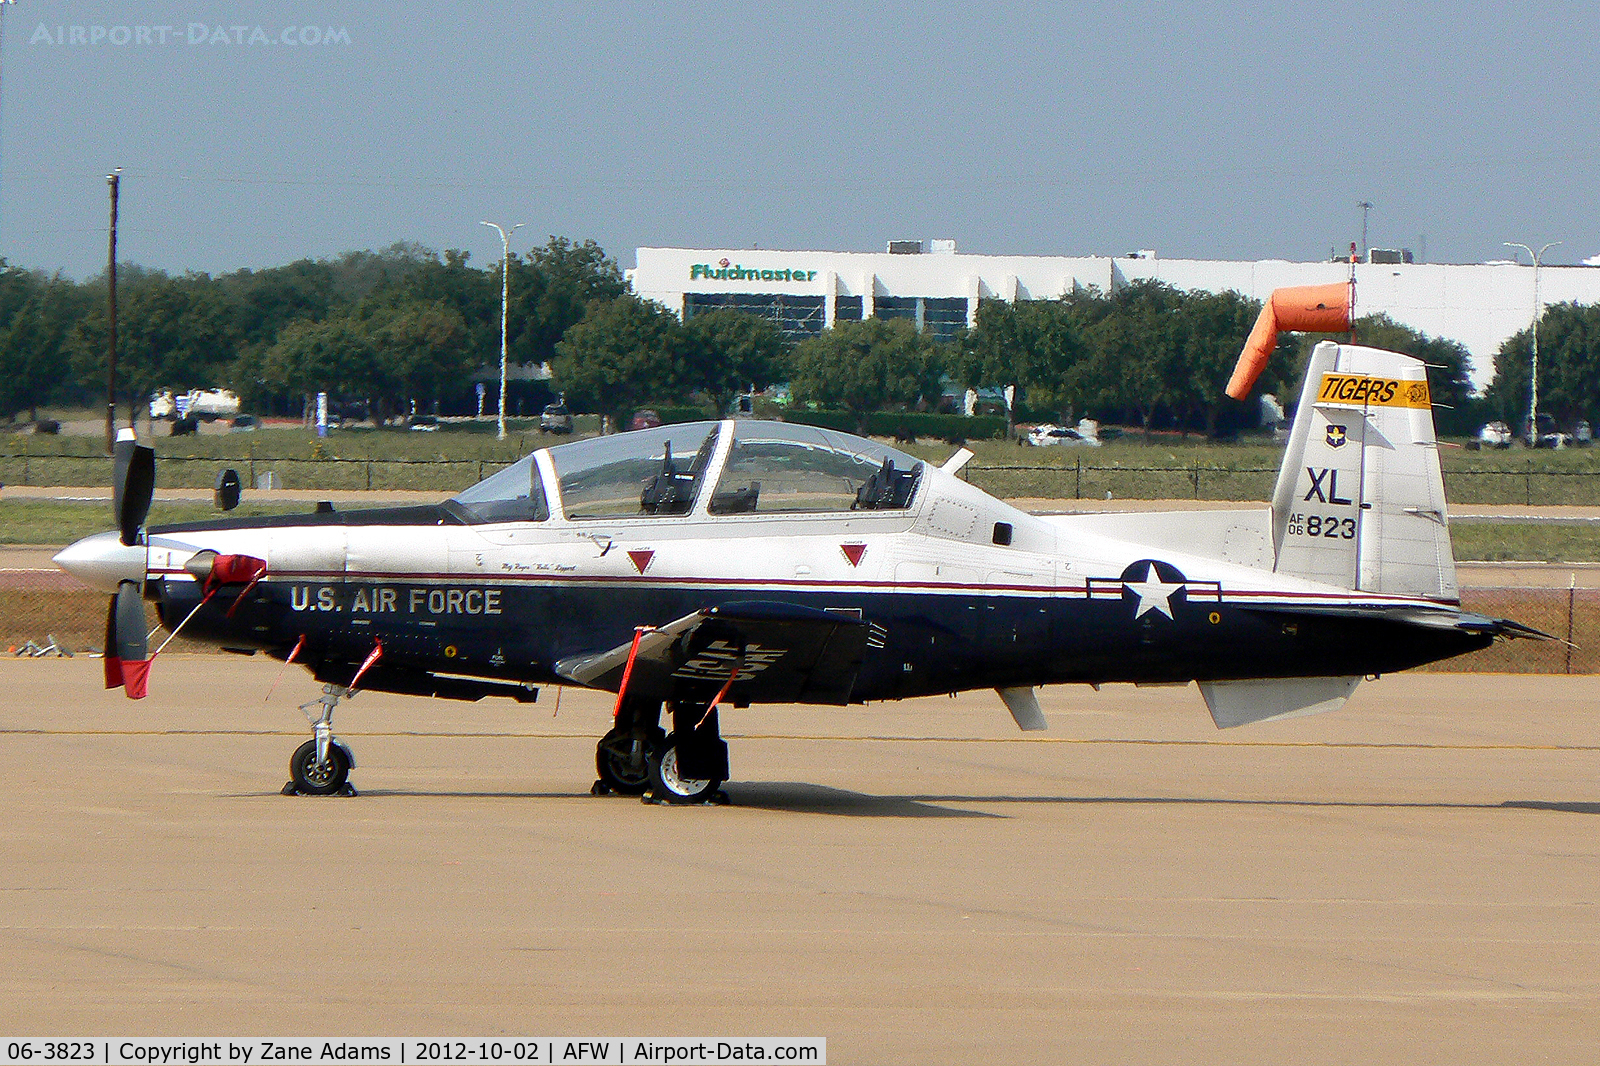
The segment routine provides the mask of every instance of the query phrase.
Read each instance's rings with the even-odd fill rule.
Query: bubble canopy
[[[902,510],[909,507],[922,472],[922,462],[905,453],[862,438],[821,428],[791,423],[742,421],[726,423],[704,422],[664,426],[568,443],[548,449],[565,515],[571,521],[691,514],[708,480],[716,478],[706,509],[711,515],[824,513],[855,510]],[[458,495],[453,501],[472,522],[543,521],[550,515],[534,455],[530,455]],[[719,470],[711,469],[725,434],[731,436]]]

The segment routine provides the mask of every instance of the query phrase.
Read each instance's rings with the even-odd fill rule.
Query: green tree
[[[1184,402],[1182,392],[1188,375],[1184,366],[1186,333],[1182,313],[1185,294],[1160,281],[1137,281],[1102,297],[1092,291],[1072,301],[1089,351],[1076,387],[1093,407],[1131,412],[1148,435],[1159,410],[1176,408]]]
[[[377,370],[374,383],[381,406],[380,417],[386,419],[412,399],[435,405],[443,394],[463,385],[473,366],[465,346],[467,331],[460,312],[443,301],[415,301],[397,306],[376,308],[365,323],[375,352]]]
[[[395,307],[408,304],[425,303],[453,309],[460,317],[466,332],[463,342],[463,357],[469,366],[498,365],[500,350],[500,282],[498,264],[485,271],[469,266],[470,253],[452,249],[439,256],[415,260],[393,281],[375,291],[365,302],[369,306],[385,305]],[[513,256],[513,276],[517,266]]]
[[[281,332],[276,342],[261,355],[260,371],[264,385],[274,393],[300,395],[306,413],[315,394],[324,390],[337,396],[368,398],[380,392],[381,370],[377,349],[365,322],[351,315],[340,315],[321,321],[304,320],[292,323]]]
[[[856,416],[858,431],[865,433],[867,416],[889,405],[915,406],[919,401],[938,402],[945,360],[938,346],[906,320],[873,318],[862,321],[838,323],[834,328],[800,343],[793,352],[790,385],[797,400],[844,408]]]
[[[1033,408],[1049,407],[1059,412],[1063,421],[1071,421],[1074,408],[1082,399],[1076,387],[1078,368],[1087,351],[1070,306],[1062,301],[1024,301],[1013,303],[987,299],[979,304],[974,327],[960,337],[952,356],[952,377],[969,388],[1016,386]]]
[[[685,326],[687,388],[693,391],[705,391],[721,414],[728,411],[735,396],[751,386],[762,387],[781,379],[786,373],[784,339],[770,319],[731,309],[719,309],[693,316]]]
[[[686,380],[684,329],[675,316],[660,305],[628,294],[613,299],[592,301],[583,320],[572,326],[557,346],[551,363],[554,382],[579,411],[592,411],[611,416],[615,425],[625,426],[633,410],[643,403],[674,398],[681,394]]]
[[[1130,418],[1148,430],[1168,419],[1183,432],[1198,428],[1213,437],[1237,421],[1241,409],[1223,392],[1259,310],[1259,303],[1234,292],[1183,291],[1159,281],[1137,281],[1105,296],[1092,289],[1070,294],[1062,299],[1082,337],[1087,354],[1075,363],[1068,381],[1075,397],[1099,417]],[[1286,334],[1255,388],[1273,392],[1293,373],[1293,346]]]
[[[294,320],[326,318],[338,301],[335,291],[335,270],[329,262],[304,259],[283,266],[255,271],[244,269],[217,277],[216,284],[229,301],[234,330],[243,345],[271,345],[280,330]]]
[[[1583,305],[1571,302],[1547,306],[1539,320],[1539,411],[1551,414],[1560,428],[1568,431],[1581,419],[1600,426],[1600,304]],[[1486,409],[1521,434],[1526,428],[1530,389],[1532,329],[1524,329],[1504,342],[1494,357],[1495,377],[1486,392]]]
[[[227,301],[208,275],[192,273],[177,277],[131,266],[119,267],[117,367],[118,391],[138,409],[153,391],[215,387],[231,376],[229,368],[237,357],[238,341]],[[82,389],[92,394],[104,382],[109,317],[105,303],[105,280],[102,276],[89,286],[95,297],[69,340],[72,362]]]
[[[0,408],[9,414],[25,408],[31,420],[37,420],[39,405],[54,400],[70,400],[72,384],[70,342],[77,324],[86,312],[86,300],[80,287],[59,275],[47,278],[35,276],[26,297],[0,325]]]
[[[1184,294],[1180,307],[1182,347],[1182,376],[1169,396],[1184,431],[1198,423],[1207,437],[1217,437],[1223,414],[1236,405],[1224,392],[1240,353],[1260,310],[1260,303],[1231,290],[1220,293],[1193,291]]]
[[[550,361],[556,355],[556,347],[568,330],[585,318],[591,303],[615,299],[627,292],[620,266],[594,241],[575,242],[567,238],[552,236],[544,246],[532,250],[526,258],[512,257],[508,306],[508,328],[512,361],[524,364],[540,364]],[[498,315],[498,288],[495,290],[495,310]]]

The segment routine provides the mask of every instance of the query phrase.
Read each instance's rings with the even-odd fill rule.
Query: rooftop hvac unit
[[[1413,252],[1409,249],[1385,249],[1373,248],[1369,250],[1368,262],[1372,264],[1390,265],[1403,264],[1409,264],[1413,262]]]
[[[905,255],[922,254],[923,246],[921,240],[890,240],[887,245],[888,254]]]

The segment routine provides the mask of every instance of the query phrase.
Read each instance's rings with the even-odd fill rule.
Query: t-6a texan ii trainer
[[[120,532],[87,537],[56,556],[60,566],[112,594],[105,665],[108,684],[143,696],[149,655],[142,600],[155,602],[164,627],[233,650],[256,651],[305,665],[324,689],[306,708],[314,734],[291,758],[292,788],[308,795],[344,791],[353,755],[330,730],[335,704],[362,689],[471,700],[494,695],[529,701],[540,684],[581,685],[617,693],[614,727],[597,743],[597,789],[681,803],[710,800],[730,774],[718,709],[764,703],[853,705],[991,687],[1023,730],[1046,728],[1034,689],[1058,683],[1197,683],[1218,727],[1339,707],[1362,679],[1484,648],[1498,636],[1543,636],[1518,624],[1460,610],[1424,365],[1406,355],[1326,342],[1314,350],[1271,506],[1237,511],[1034,517],[959,479],[965,450],[938,467],[866,439],[801,425],[741,420],[667,426],[543,448],[439,505],[143,526],[153,486],[154,454],[130,438],[119,444],[115,489]]]

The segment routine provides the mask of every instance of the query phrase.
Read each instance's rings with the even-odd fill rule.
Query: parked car
[[[163,391],[152,394],[149,405],[150,417],[156,420],[165,419],[174,420],[185,417],[194,417],[208,422],[221,418],[231,418],[240,413],[241,403],[239,397],[226,389],[206,390],[195,389],[176,397],[171,391]]]
[[[656,410],[642,409],[635,412],[627,428],[631,431],[658,427],[663,424]]]
[[[1478,432],[1477,439],[1482,447],[1499,448],[1509,448],[1514,438],[1513,433],[1509,426],[1503,421],[1493,421],[1482,426]]]
[[[408,427],[410,431],[427,432],[436,432],[439,428],[439,420],[437,416],[431,415],[418,415],[410,418]]]
[[[1098,434],[1098,423],[1086,418],[1081,420],[1075,428],[1051,424],[1041,424],[1029,431],[1027,439],[1029,444],[1036,446],[1076,446],[1097,447],[1101,445]]]
[[[539,431],[560,435],[571,434],[574,428],[574,420],[569,410],[561,400],[546,406],[541,413],[539,425]]]

